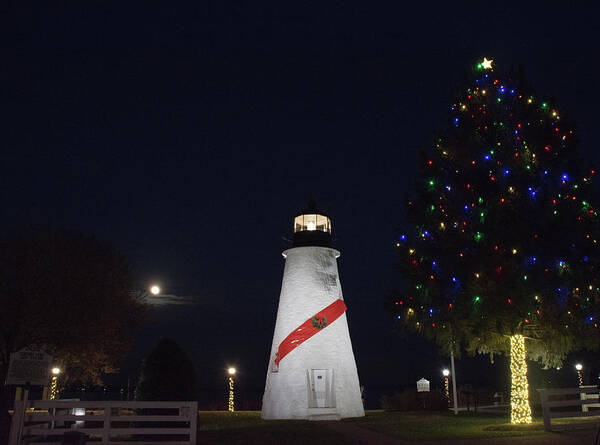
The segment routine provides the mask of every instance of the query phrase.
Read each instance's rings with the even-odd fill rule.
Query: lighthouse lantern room
[[[313,246],[332,247],[332,230],[331,221],[329,217],[318,211],[315,204],[311,203],[307,209],[294,218],[293,247],[306,246]]]

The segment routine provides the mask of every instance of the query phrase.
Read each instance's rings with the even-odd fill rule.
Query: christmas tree
[[[526,356],[549,366],[558,366],[570,351],[599,346],[598,313],[600,298],[598,278],[600,237],[597,211],[592,202],[594,169],[584,168],[574,127],[553,102],[536,96],[519,71],[501,76],[486,58],[467,74],[466,84],[458,91],[452,104],[450,126],[436,135],[434,147],[422,156],[415,198],[407,203],[407,216],[412,228],[410,233],[400,235],[397,244],[401,254],[401,270],[407,288],[394,296],[390,302],[401,325],[436,341],[442,348],[486,354],[509,353],[511,361],[511,422],[516,423],[532,422],[528,394]]]

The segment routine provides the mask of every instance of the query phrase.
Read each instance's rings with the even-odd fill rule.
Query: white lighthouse
[[[364,416],[357,370],[348,329],[345,304],[342,293],[337,266],[338,251],[332,248],[331,220],[313,205],[294,219],[293,248],[284,251],[285,266],[262,407],[262,418],[267,419],[295,419],[328,420]]]

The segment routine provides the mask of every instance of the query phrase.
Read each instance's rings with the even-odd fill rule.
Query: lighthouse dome
[[[310,202],[308,208],[303,211],[294,218],[293,239],[293,247],[310,246],[332,247],[332,227],[330,218],[323,212],[319,210],[314,202]]]

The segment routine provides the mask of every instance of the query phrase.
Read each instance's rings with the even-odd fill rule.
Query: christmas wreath
[[[317,315],[313,316],[312,321],[313,327],[317,328],[318,329],[322,329],[326,327],[327,325],[327,321],[326,317],[322,316],[322,317],[321,317]]]

